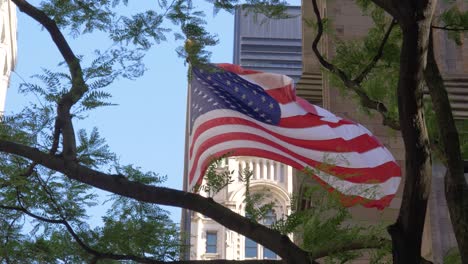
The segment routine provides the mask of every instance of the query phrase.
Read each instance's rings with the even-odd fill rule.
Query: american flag
[[[229,153],[235,156],[251,156],[267,158],[289,165],[299,170],[313,168],[313,176],[318,182],[329,190],[339,192],[344,205],[349,206],[359,203],[366,207],[374,207],[382,209],[388,205],[395,194],[401,180],[401,170],[390,152],[362,125],[341,118],[295,95],[293,80],[287,76],[244,69],[239,66],[230,64],[217,64],[215,69],[193,69],[191,79],[190,106],[189,162],[189,185],[190,189],[201,182],[208,165],[213,158]]]

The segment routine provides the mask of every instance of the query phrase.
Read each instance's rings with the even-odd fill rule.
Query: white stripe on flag
[[[190,137],[190,142],[192,142],[194,133],[199,126],[208,121],[218,118],[230,118],[228,117],[241,118],[253,122],[266,129],[285,136],[301,140],[325,140],[341,138],[345,140],[349,140],[367,134],[371,135],[367,129],[364,130],[359,126],[355,124],[346,124],[333,128],[325,124],[313,127],[297,128],[288,128],[280,127],[263,123],[233,110],[222,109],[220,110],[214,110],[206,113],[198,117],[194,124],[192,133]]]
[[[295,116],[301,116],[307,114],[308,114],[308,112],[295,102],[290,102],[292,103],[283,104],[279,104],[280,106],[281,113],[281,117],[284,118]]]
[[[391,154],[382,147],[375,148],[362,153],[352,152],[334,152],[320,151],[304,148],[285,142],[262,130],[244,125],[220,125],[207,130],[198,137],[193,149],[197,150],[201,144],[205,142],[209,139],[216,136],[226,134],[240,132],[256,135],[274,142],[291,151],[309,159],[311,159],[321,163],[323,162],[346,168],[372,168],[394,160]],[[195,157],[196,153],[192,153],[192,158]]]
[[[325,173],[325,172],[318,173],[318,169],[316,175],[318,177],[335,189],[346,195],[356,195],[367,199],[376,200],[395,193],[398,187],[401,177],[393,177],[382,183],[374,184],[353,183]],[[210,159],[213,154],[227,149],[238,148],[256,148],[278,154],[294,161],[305,167],[309,166],[305,163],[278,149],[268,145],[253,141],[245,140],[235,140],[233,141],[224,142],[213,146],[207,149],[200,157],[195,172],[195,177],[191,183],[190,189],[192,189],[197,182],[201,174],[201,170],[202,164],[206,159]]]
[[[254,84],[256,84],[263,88],[263,89],[267,91],[271,89],[275,89],[283,87],[288,85],[292,85],[293,84],[293,80],[289,77],[285,75],[276,74],[272,73],[254,73],[256,74],[237,75],[244,79]]]

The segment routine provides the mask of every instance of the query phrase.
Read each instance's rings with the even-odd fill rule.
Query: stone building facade
[[[232,157],[226,159],[218,168],[231,171],[233,176],[233,182],[212,197],[217,202],[237,213],[241,215],[245,215],[245,182],[240,179],[239,174],[247,168],[252,171],[253,175],[250,181],[249,190],[251,193],[260,192],[265,195],[262,201],[266,204],[272,202],[275,204],[273,208],[263,220],[266,225],[270,224],[276,220],[291,213],[290,202],[290,195],[293,190],[293,171],[291,167],[277,162],[261,158],[245,157]],[[273,252],[249,239],[230,230],[217,223],[211,219],[199,213],[192,212],[191,218],[190,259],[206,260],[211,259],[233,259],[237,260],[252,259],[277,259],[277,257]],[[202,191],[200,194],[208,197],[208,193]]]
[[[5,107],[5,102],[7,89],[9,84],[10,75],[14,68],[16,60],[17,50],[17,41],[16,34],[17,30],[16,13],[16,6],[9,0],[0,0],[0,111],[3,111]]]
[[[332,87],[322,76],[319,63],[312,50],[312,42],[315,35],[312,28],[303,26],[303,68],[304,74],[299,82],[297,90],[299,95],[308,96],[311,100],[338,115],[361,123],[380,139],[392,153],[404,172],[405,162],[405,153],[402,138],[398,132],[383,126],[381,119],[378,114],[371,116],[356,111],[357,102],[343,95],[336,87]],[[443,263],[443,257],[456,243],[445,200],[443,180],[445,169],[437,160],[433,160],[433,181],[424,231],[422,255],[438,264]],[[468,44],[457,46],[454,41],[448,39],[447,31],[435,30],[435,51],[438,61],[449,95],[455,119],[466,119],[468,115]],[[373,22],[368,16],[363,15],[360,9],[355,5],[355,1],[341,0],[328,1],[324,0],[318,0],[322,16],[330,19],[336,36],[342,40],[349,40],[358,39],[366,35]],[[392,223],[396,220],[401,202],[401,196],[404,184],[401,184],[399,192],[388,208],[381,212],[365,209],[361,207],[353,207],[351,210],[357,219]],[[331,40],[324,36],[320,47],[322,54],[329,58],[333,58],[335,46]],[[304,19],[315,19],[311,1],[302,1],[302,12]],[[447,8],[448,2],[440,1],[436,14]],[[468,4],[462,1],[456,1],[462,10],[466,10]],[[316,79],[315,84],[307,80]],[[464,43],[468,40],[465,36]]]

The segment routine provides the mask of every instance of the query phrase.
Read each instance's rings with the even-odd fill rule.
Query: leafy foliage
[[[459,264],[463,263],[461,261],[460,254],[457,248],[453,248],[449,250],[444,257],[443,262],[445,264]]]
[[[88,138],[88,136],[85,130],[78,130],[78,138],[80,143],[77,148],[78,155],[78,159],[81,163],[85,164],[90,167],[98,168],[111,162],[116,160],[115,154],[111,153],[107,144],[105,144],[105,139],[101,138],[97,129],[98,128],[94,128]]]
[[[258,222],[264,219],[267,215],[274,207],[276,201],[269,199],[270,197],[267,188],[251,191],[251,180],[254,172],[247,166],[244,170],[239,172],[238,180],[244,184],[245,192],[244,196],[245,210],[245,216],[246,216],[253,221]],[[195,186],[194,192],[204,192],[209,197],[213,198],[218,193],[230,184],[234,182],[233,177],[234,171],[229,171],[227,167],[222,163],[233,153],[227,153],[217,158],[213,158],[210,163],[203,179],[203,184]]]
[[[195,186],[194,192],[204,191],[208,196],[208,197],[212,197],[220,191],[229,184],[233,182],[232,176],[235,171],[230,171],[221,165],[230,153],[212,159],[206,171],[204,178],[204,184]]]
[[[466,30],[468,30],[468,10],[461,10],[454,1],[451,8],[447,9],[440,15],[438,19],[441,24],[442,22],[442,27],[448,30],[448,37],[455,41],[456,45],[462,45]]]
[[[152,40],[158,43],[166,40],[165,33],[170,31],[169,29],[161,27],[163,20],[163,16],[151,10],[134,15],[130,18],[126,17],[122,17],[117,24],[112,30],[110,36],[113,41],[120,42],[126,41],[128,43],[129,41],[136,46],[140,46],[144,49],[149,49],[152,45]]]
[[[357,2],[365,14],[371,17],[375,26],[371,28],[363,40],[341,41],[337,38],[336,55],[333,60],[334,64],[345,71],[352,78],[357,77],[375,55],[378,48],[382,40],[389,23],[389,18],[384,15],[384,11],[368,0],[359,0]],[[399,73],[400,57],[399,52],[401,45],[401,40],[402,34],[400,29],[394,28],[384,47],[383,54],[381,58],[377,64],[368,75],[361,85],[370,98],[382,102],[388,107],[390,116],[398,120],[398,112],[396,90]],[[468,28],[467,12],[459,10],[455,3],[452,7],[444,11],[436,21],[441,22],[445,27],[453,29],[460,28],[458,29]],[[440,159],[443,160],[440,150],[438,128],[435,119],[432,104],[429,100],[425,100],[424,105],[426,122],[434,155]],[[468,156],[468,143],[467,125],[464,120],[458,120],[457,125],[459,132],[461,147],[464,158]],[[349,96],[353,96],[344,86],[344,84],[335,76],[328,73],[331,83],[335,86],[341,88],[341,91]],[[463,38],[463,30],[449,30],[448,33],[451,38],[460,45]],[[370,114],[369,109],[361,108],[361,110]]]
[[[253,175],[253,171],[247,166],[244,170],[240,172],[240,180],[244,182],[245,192],[244,202],[245,204],[245,216],[254,221],[257,222],[265,218],[269,212],[271,212],[275,205],[275,201],[266,202],[269,197],[268,190],[266,189],[261,190],[257,190],[254,192],[251,191],[251,186],[250,182]]]
[[[184,46],[180,46],[176,49],[179,56],[186,59],[190,63],[195,66],[208,63],[211,53],[206,50],[206,47],[212,46],[218,43],[216,36],[209,33],[203,26],[207,24],[204,18],[205,14],[201,11],[198,11],[194,8],[191,0],[186,1],[182,0],[178,0],[169,14],[168,12],[168,17],[173,23],[180,25],[182,33],[175,33],[175,38],[178,39],[184,40]]]
[[[425,113],[426,125],[427,126],[433,152],[432,154],[438,159],[445,163],[445,158],[442,153],[442,140],[440,139],[440,135],[435,116],[434,110],[432,106],[432,102],[430,100],[426,100],[424,105],[425,109]],[[468,159],[468,120],[460,119],[455,121],[459,135],[460,147],[461,153],[464,160]]]
[[[3,184],[0,200],[0,224],[4,227],[0,233],[0,240],[5,250],[0,251],[0,257],[19,263],[38,262],[54,263],[58,261],[68,261],[73,263],[88,262],[94,257],[79,244],[84,243],[97,252],[137,256],[162,260],[174,260],[178,258],[181,247],[178,226],[170,220],[168,212],[155,205],[148,204],[115,195],[110,198],[111,207],[103,218],[103,225],[92,228],[85,222],[89,218],[87,209],[98,204],[99,200],[88,185],[69,180],[61,175],[49,171],[39,167],[28,179],[23,175],[18,175],[6,181],[8,185]],[[124,166],[117,169],[123,174],[132,173],[127,177],[149,184],[160,184],[166,179],[151,172],[142,172],[132,166]],[[88,148],[85,152],[89,154],[88,158],[94,157],[97,153],[102,152],[102,147],[95,148],[91,146],[101,146],[99,137],[94,130],[89,138],[83,133]],[[28,235],[23,235],[25,222],[32,227]],[[105,159],[103,154],[99,159]],[[47,177],[40,176],[39,172]]]
[[[47,69],[43,69],[43,74],[37,74],[32,77],[42,81],[43,86],[36,84],[28,83],[24,83],[20,84],[20,92],[25,94],[32,93],[43,98],[46,102],[57,103],[61,96],[66,93],[66,92],[71,85],[71,79],[69,75],[65,73],[61,72],[53,72]]]
[[[68,27],[74,36],[78,36],[83,33],[90,33],[96,30],[106,30],[112,21],[112,17],[116,14],[110,10],[110,1],[103,0],[99,1],[88,1],[90,0],[73,1],[51,0],[53,1],[43,1],[41,4],[41,9],[54,19],[58,25],[64,28]]]
[[[261,14],[268,18],[273,19],[284,19],[292,17],[286,13],[287,5],[287,1],[275,0],[251,0],[241,6],[246,10],[246,15],[253,12],[254,16]]]
[[[94,235],[99,238],[96,242],[96,247],[105,252],[111,252],[119,254],[134,255],[160,260],[177,260],[182,247],[178,230],[178,226],[170,220],[168,212],[155,205],[140,202],[120,196],[114,196],[113,203],[104,218],[104,227],[94,230]],[[156,178],[152,177],[147,179],[154,183],[159,182]]]
[[[288,5],[287,1],[275,0],[248,0],[243,2],[238,0],[206,0],[213,4],[214,12],[216,14],[221,10],[225,10],[232,13],[239,6],[247,11],[247,13],[253,13],[255,17],[256,15],[261,14],[268,18],[277,19],[282,19],[291,17],[286,13],[287,5]]]
[[[313,256],[320,255],[321,252],[326,252],[330,254],[324,259],[325,263],[346,263],[366,255],[370,257],[370,263],[391,263],[389,256],[391,250],[391,246],[389,242],[385,231],[384,224],[371,226],[365,223],[354,220],[349,210],[341,205],[340,198],[336,193],[329,193],[320,186],[316,185],[312,185],[302,180],[303,183],[299,186],[300,192],[293,197],[292,202],[293,213],[285,218],[281,219],[274,224],[273,228],[285,234],[294,233],[296,240],[301,241],[301,247]],[[339,249],[353,243],[358,244],[366,244],[373,245],[369,249],[354,251],[343,251]],[[305,174],[297,175],[300,177],[310,177],[310,172],[305,171]]]
[[[371,17],[374,23],[373,27],[369,29],[368,33],[363,39],[342,41],[336,35],[336,55],[332,61],[335,65],[341,69],[352,79],[356,78],[371,61],[377,53],[391,20],[385,15],[384,11],[368,1],[358,1],[365,13]],[[383,54],[381,58],[362,83],[362,88],[371,99],[382,102],[386,105],[389,111],[388,115],[394,119],[398,119],[398,111],[396,94],[396,90],[399,73],[399,56],[401,44],[401,32],[399,28],[394,27],[384,47]],[[332,85],[340,88],[347,96],[352,96],[337,77],[328,73]],[[370,113],[368,109],[361,107],[362,111]]]

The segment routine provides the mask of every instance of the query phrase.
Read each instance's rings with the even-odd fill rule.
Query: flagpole
[[[188,152],[189,139],[190,127],[190,104],[191,84],[190,80],[191,74],[191,65],[189,60],[188,62],[188,70],[187,75],[188,79],[187,88],[186,113],[185,143],[184,150],[184,159],[183,182],[183,191],[188,192],[189,185],[188,172],[189,163]],[[185,247],[182,247],[181,252],[181,256],[182,260],[190,260],[190,253],[191,221],[191,211],[187,209],[182,208],[181,221],[181,233]]]

